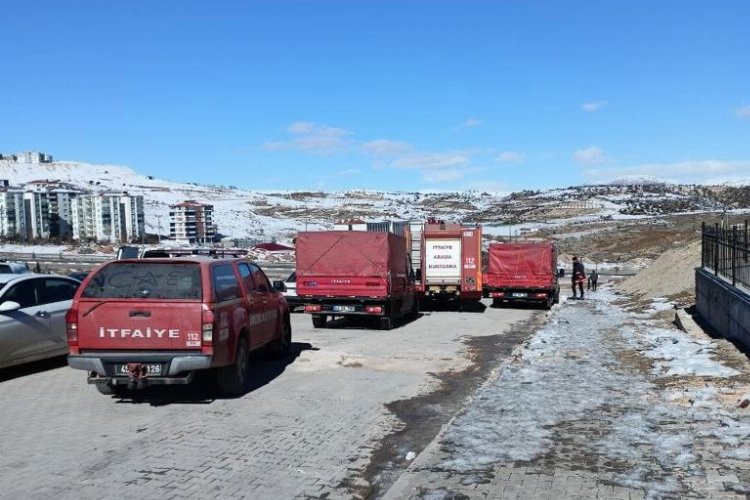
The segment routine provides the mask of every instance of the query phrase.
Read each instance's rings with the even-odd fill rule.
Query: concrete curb
[[[689,313],[684,309],[678,309],[675,314],[674,324],[681,330],[695,337],[708,337],[709,335],[700,327]]]

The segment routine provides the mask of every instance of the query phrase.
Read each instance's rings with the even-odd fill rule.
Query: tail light
[[[67,311],[65,318],[67,342],[69,346],[78,347],[78,308],[72,308]]]
[[[215,317],[212,311],[208,309],[204,309],[202,312],[202,346],[212,346],[213,342],[213,333],[214,327]]]
[[[309,304],[305,305],[305,312],[310,313],[316,313],[321,311],[321,305],[317,304]]]
[[[366,306],[365,308],[365,312],[369,314],[382,314],[383,310],[382,306]]]
[[[491,295],[492,298],[503,298],[505,295],[505,293],[503,292],[492,292]]]
[[[534,298],[544,299],[548,298],[548,294],[546,293],[535,293],[534,296]]]

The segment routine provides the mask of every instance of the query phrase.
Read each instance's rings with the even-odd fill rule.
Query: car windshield
[[[102,268],[91,280],[82,293],[82,298],[127,298],[150,299],[194,299],[199,301],[202,297],[201,276],[199,264],[191,263],[142,263],[115,263]]]

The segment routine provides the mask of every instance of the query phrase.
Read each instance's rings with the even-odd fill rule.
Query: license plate
[[[333,306],[333,311],[336,312],[353,312],[355,311],[355,307],[350,305],[337,305]]]
[[[162,376],[162,364],[158,363],[141,363],[141,365],[145,371],[145,376]],[[127,368],[127,364],[116,364],[115,367],[115,372],[117,376],[130,376]]]
[[[517,293],[512,293],[512,297],[522,298],[526,298],[528,295],[527,293],[519,292],[515,292]]]

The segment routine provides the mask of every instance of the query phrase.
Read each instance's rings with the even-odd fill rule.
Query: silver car
[[[81,282],[64,276],[32,274],[0,274],[0,368],[67,354],[68,350],[66,335],[65,315]]]
[[[31,272],[25,264],[21,263],[2,261],[0,261],[0,274],[6,274],[4,273],[13,274],[26,274]]]

